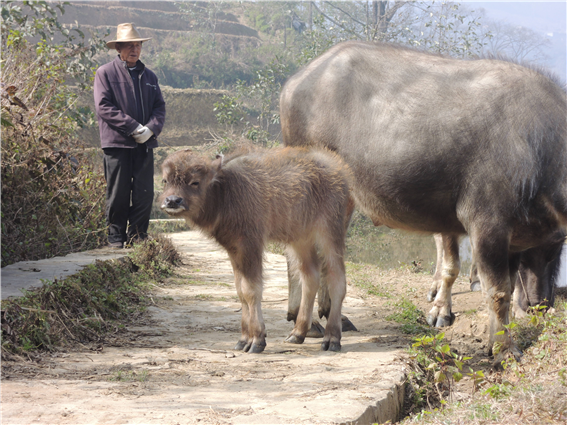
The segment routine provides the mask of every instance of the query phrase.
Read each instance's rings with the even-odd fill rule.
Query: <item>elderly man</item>
[[[128,244],[147,238],[147,232],[154,193],[153,188],[154,162],[153,151],[158,145],[157,137],[162,130],[165,120],[165,105],[156,75],[139,60],[143,42],[151,38],[142,38],[133,24],[126,23],[118,25],[116,39],[106,43],[109,49],[116,49],[118,55],[114,60],[98,68],[95,76],[94,89],[95,107],[98,119],[101,143],[104,154],[104,171],[107,184],[106,199],[106,217],[108,229],[108,242],[110,247],[119,249]]]

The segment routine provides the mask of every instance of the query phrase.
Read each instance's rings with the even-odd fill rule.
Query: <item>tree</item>
[[[490,37],[487,37],[485,52],[497,57],[505,57],[518,62],[525,63],[541,63],[546,61],[549,57],[545,54],[545,50],[550,47],[551,41],[541,34],[537,33],[531,29],[520,26],[507,24],[502,22],[492,22],[487,25],[487,29],[490,33]]]
[[[2,266],[21,260],[34,260],[96,246],[104,230],[104,183],[101,176],[95,174],[87,153],[74,136],[75,130],[92,119],[92,112],[76,107],[77,91],[89,88],[94,74],[93,56],[103,45],[101,39],[95,35],[88,42],[79,28],[68,29],[58,23],[56,10],[46,2],[3,2],[1,10],[2,60],[1,94],[2,128],[1,172],[2,186]],[[64,13],[64,4],[54,4],[60,13]],[[78,86],[74,89],[70,86],[71,82]]]
[[[305,34],[306,42],[300,48],[304,49],[314,45],[330,47],[340,41],[353,40],[381,41],[399,43],[457,57],[467,57],[479,54],[482,50],[484,41],[481,36],[481,15],[458,3],[449,2],[397,1],[325,2],[308,2],[317,15],[312,19],[316,26]],[[308,17],[308,8],[303,7],[296,12]],[[312,31],[317,31],[316,36]],[[320,49],[315,49],[320,54]]]

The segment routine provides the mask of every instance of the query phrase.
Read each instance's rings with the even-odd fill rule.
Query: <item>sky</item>
[[[464,0],[463,2],[473,7],[484,7],[488,19],[526,27],[545,35],[549,38],[552,44],[547,54],[549,58],[547,63],[542,64],[558,75],[563,82],[567,82],[567,0],[545,1],[476,1]]]
[[[487,1],[483,2],[469,1],[464,2],[470,5],[481,7],[485,9],[488,15],[492,20],[505,21],[527,27],[544,33],[553,32],[566,32],[567,4],[567,0],[551,2],[547,1],[526,1],[522,2],[514,1],[507,2],[497,1]]]

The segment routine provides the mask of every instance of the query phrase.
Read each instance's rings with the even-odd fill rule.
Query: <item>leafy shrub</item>
[[[95,174],[90,156],[85,147],[74,136],[76,129],[93,121],[91,111],[75,107],[77,95],[69,83],[73,81],[81,90],[91,86],[94,67],[93,56],[102,46],[100,39],[95,36],[85,45],[84,35],[79,29],[69,30],[58,23],[56,11],[44,2],[2,2],[2,72],[1,83],[2,139],[1,162],[2,194],[2,266],[24,260],[33,260],[95,247],[100,244],[105,231],[104,214],[104,181],[102,176]],[[63,6],[59,3],[58,8],[63,13]]]

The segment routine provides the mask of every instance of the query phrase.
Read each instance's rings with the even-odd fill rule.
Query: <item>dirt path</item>
[[[396,419],[403,397],[404,364],[397,360],[408,342],[391,323],[384,320],[387,311],[392,311],[391,301],[379,302],[378,297],[369,297],[350,284],[343,309],[360,331],[343,333],[342,353],[319,352],[320,340],[309,339],[301,346],[283,343],[293,326],[286,321],[287,277],[284,256],[266,254],[266,281],[263,308],[268,335],[266,352],[258,355],[232,351],[240,333],[240,314],[230,265],[226,253],[196,232],[183,232],[171,236],[184,256],[184,263],[175,276],[155,290],[148,320],[131,328],[116,345],[56,354],[37,363],[5,364],[2,385],[2,423],[7,424],[103,424],[286,423],[342,423],[352,421],[367,423]],[[398,288],[418,298],[426,291],[430,277],[419,275],[419,291],[401,280]],[[393,275],[386,274],[382,279],[391,280]]]

